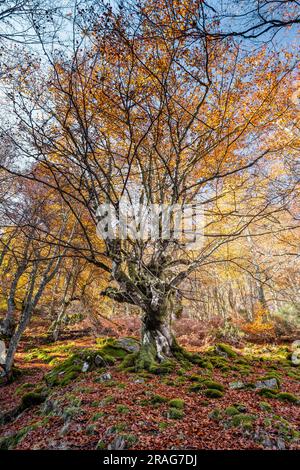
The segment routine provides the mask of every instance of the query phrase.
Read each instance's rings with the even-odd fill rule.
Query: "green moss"
[[[96,429],[97,429],[96,425],[90,424],[86,427],[86,434],[88,435],[92,435],[96,434]]]
[[[117,423],[115,424],[110,428],[111,432],[121,432],[126,430],[128,426],[127,427],[127,423],[123,422],[121,423]]]
[[[169,403],[170,407],[180,409],[184,409],[184,404],[185,404],[184,400],[183,400],[179,398],[176,398],[169,401]]]
[[[201,383],[197,383],[195,384],[190,386],[188,389],[189,392],[197,392],[203,390],[203,385]]]
[[[201,382],[203,379],[203,377],[199,375],[195,374],[194,374],[190,376],[189,375],[189,380],[193,382]]]
[[[117,406],[116,404],[116,412],[121,414],[125,414],[129,413],[130,409],[129,410],[128,406],[122,404],[118,404]]]
[[[169,427],[169,423],[165,422],[161,421],[163,422],[159,422],[158,425],[159,430],[163,431],[164,430],[168,428]]]
[[[252,369],[249,365],[238,365],[236,369],[239,373],[239,374],[244,375],[249,375],[251,373]]]
[[[83,361],[77,354],[72,356],[62,363],[55,367],[48,373],[47,373],[45,377],[46,383],[50,386],[62,386],[66,385],[78,377],[82,369]]]
[[[216,350],[224,353],[230,358],[235,358],[238,356],[236,352],[228,345],[224,343],[218,343],[216,346]]]
[[[88,372],[99,368],[97,365],[96,357],[100,355],[106,365],[114,365],[118,361],[122,360],[123,364],[126,358],[126,362],[129,355],[130,357],[127,364],[132,362],[132,355],[128,353],[124,347],[120,346],[121,343],[112,338],[97,340],[98,348],[94,349],[85,349],[73,354],[67,359],[52,369],[45,377],[48,385],[51,386],[62,386],[66,385],[77,378],[82,373],[82,366],[86,361],[89,365]]]
[[[209,380],[204,380],[202,383],[206,388],[211,389],[217,390],[223,392],[224,390],[224,386],[220,383],[215,381]]]
[[[131,353],[124,357],[120,365],[119,364],[119,369],[122,370],[129,372],[137,371],[136,370],[135,364],[137,359],[138,353]]]
[[[90,406],[94,408],[96,408],[100,406],[101,406],[101,402],[99,400],[95,400],[91,402],[90,401]]]
[[[219,369],[224,372],[226,372],[230,370],[229,364],[228,364],[227,360],[219,356],[212,356],[210,359],[210,361],[213,367]]]
[[[98,412],[94,414],[91,419],[93,422],[96,421],[97,421],[103,417],[104,415],[105,417],[105,413],[103,412]]]
[[[273,408],[272,407],[268,402],[261,401],[259,404],[260,409],[263,411],[271,412]]]
[[[245,404],[241,403],[235,403],[231,406],[234,406],[240,413],[244,413],[247,412],[247,406]]]
[[[300,381],[300,373],[297,371],[289,370],[287,373],[287,374],[289,377],[297,380]]]
[[[276,380],[277,386],[279,388],[281,384],[281,375],[276,372],[269,372],[261,378],[259,379],[262,381],[274,379]]]
[[[23,439],[27,436],[28,433],[44,425],[44,424],[48,421],[44,420],[43,421],[39,421],[30,425],[26,426],[15,433],[9,436],[1,438],[0,441],[0,450],[10,450],[15,448],[21,441]]]
[[[106,445],[104,441],[101,439],[100,439],[97,444],[96,446],[96,450],[104,450],[106,449]]]
[[[11,383],[18,379],[23,374],[23,370],[15,366],[13,366],[11,372],[10,377],[9,375],[8,383]]]
[[[113,338],[97,338],[96,341],[97,345],[100,347],[101,355],[105,360],[110,359],[114,360],[119,359],[123,359],[130,354],[126,348],[122,346],[120,341]],[[138,343],[134,338],[124,338],[128,343],[132,343],[136,344]]]
[[[300,402],[299,398],[291,393],[285,392],[281,392],[276,395],[276,398],[284,401],[288,401],[288,402],[296,404],[300,403]]]
[[[175,408],[170,408],[168,412],[168,417],[171,419],[180,419],[184,417],[184,412],[182,410]]]
[[[101,402],[102,407],[103,406],[111,404],[115,402],[115,397],[111,395],[106,396]]]
[[[218,390],[222,392],[224,391],[224,387],[221,383],[214,381],[211,380],[207,378],[199,378],[197,382],[193,385],[189,387],[189,391],[195,392],[206,389],[211,389]]]
[[[150,403],[153,405],[164,403],[168,401],[169,400],[165,397],[160,395],[155,394],[154,396],[153,394],[150,400]]]
[[[258,394],[263,397],[268,398],[276,398],[278,392],[275,390],[266,388],[258,391]]]
[[[228,416],[232,416],[236,415],[240,413],[238,409],[234,406],[230,406],[225,409],[225,414]]]
[[[149,370],[151,373],[160,375],[163,374],[168,374],[174,371],[176,367],[176,362],[171,360],[167,360],[157,364],[159,365],[156,364],[149,369]]]
[[[239,357],[235,359],[234,363],[240,365],[249,365],[249,361],[245,358],[243,357]]]
[[[233,416],[232,417],[229,423],[226,423],[231,427],[239,427],[243,429],[244,430],[250,430],[253,428],[253,424],[257,417],[255,415],[247,414],[237,414]]]
[[[22,409],[26,409],[33,406],[38,405],[44,402],[46,397],[45,394],[33,392],[28,392],[27,394],[23,395],[22,399],[21,404]]]
[[[123,434],[119,434],[121,438],[122,437],[125,440],[126,444],[126,448],[129,448],[138,442],[138,437],[133,434],[125,434],[121,433]]]
[[[25,390],[32,389],[34,389],[36,385],[37,384],[28,383],[24,383],[22,384],[16,388],[15,393],[17,395],[23,394]]]
[[[68,419],[72,419],[82,413],[81,409],[77,406],[69,406],[63,409],[63,418],[66,422]]]
[[[199,361],[197,365],[202,368],[210,370],[213,370],[213,365],[211,361],[207,359],[201,359],[201,361]]]
[[[208,389],[204,391],[205,396],[209,398],[222,398],[224,395],[224,393],[219,390],[213,389]]]
[[[175,378],[173,382],[175,386],[180,386],[185,383],[186,383],[186,378],[184,377],[178,377],[176,378]]]
[[[208,417],[213,420],[218,421],[222,420],[223,414],[222,410],[221,410],[217,408],[215,409],[211,412],[209,413]]]

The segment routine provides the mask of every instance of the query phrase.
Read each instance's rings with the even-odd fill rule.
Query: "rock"
[[[65,424],[64,424],[59,432],[60,436],[66,435],[69,430],[71,424],[70,421],[66,421]]]
[[[86,372],[88,371],[90,366],[88,362],[84,362],[82,368],[82,372]]]
[[[52,441],[48,441],[48,448],[52,450],[67,450],[71,449],[71,446],[69,442],[59,442],[56,440],[50,440]]]
[[[116,341],[116,346],[121,348],[130,353],[138,352],[140,349],[140,345],[138,341],[133,338],[121,338]]]
[[[226,359],[228,358],[228,357],[227,353],[223,351],[218,348],[215,349],[216,354],[217,354],[222,357]]]
[[[229,385],[229,388],[233,390],[237,390],[245,388],[245,384],[243,382],[239,381],[235,382],[231,382]]]
[[[286,450],[286,446],[285,442],[282,438],[278,437],[277,439],[274,439],[274,437],[269,435],[265,430],[261,429],[259,429],[254,435],[254,440],[260,443],[265,449],[276,450]]]
[[[138,384],[145,383],[145,379],[141,378],[137,378],[139,379],[134,380],[134,383]]]
[[[262,381],[258,381],[254,384],[256,389],[260,390],[263,389],[274,389],[274,390],[278,389],[278,384],[276,379],[274,378],[270,378],[272,379],[267,379]]]
[[[103,374],[100,377],[100,381],[108,381],[112,379],[112,377],[110,373],[108,372]]]
[[[276,442],[276,448],[279,450],[285,450],[286,448],[284,440],[282,438],[278,438]]]
[[[271,449],[273,446],[272,441],[267,433],[261,440],[261,444],[262,444],[264,448]]]
[[[94,359],[94,364],[95,362],[96,367],[106,367],[106,363],[104,359],[100,355],[96,355]]]
[[[44,404],[42,409],[42,413],[46,415],[48,415],[51,413],[52,413],[59,416],[62,414],[62,408],[58,401],[56,400],[47,399]]]
[[[117,436],[108,446],[108,450],[124,450],[126,447],[126,443],[125,439],[121,436]]]

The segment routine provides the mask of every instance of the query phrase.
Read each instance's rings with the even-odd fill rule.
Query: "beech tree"
[[[182,311],[182,287],[196,270],[203,270],[223,247],[247,235],[249,226],[278,210],[281,200],[250,198],[259,180],[259,172],[280,157],[289,142],[285,137],[274,139],[279,120],[292,118],[293,104],[284,90],[292,89],[293,75],[298,59],[262,47],[258,50],[245,50],[230,37],[221,41],[211,41],[207,35],[195,38],[185,32],[198,21],[203,12],[200,1],[172,2],[172,9],[166,7],[166,3],[154,0],[112,8],[101,3],[95,8],[79,10],[74,20],[75,35],[71,51],[47,53],[48,69],[36,62],[32,67],[22,69],[10,94],[19,131],[10,135],[27,166],[22,172],[6,165],[6,171],[43,186],[60,197],[77,225],[77,239],[56,234],[52,241],[67,250],[69,256],[80,257],[97,267],[111,282],[101,293],[118,302],[132,304],[141,308],[143,319],[141,351],[135,360],[135,367],[154,370],[157,364],[186,353],[178,345],[171,328],[172,318]],[[189,203],[201,208],[205,222],[203,243],[194,250],[187,249],[186,242],[171,235],[165,238],[160,231],[155,239],[97,237],[96,228],[103,219],[97,208],[102,204],[111,205],[118,219],[122,216],[122,200],[125,196],[129,202],[137,197],[140,205],[175,206],[183,208]],[[237,196],[228,206],[227,198]]]

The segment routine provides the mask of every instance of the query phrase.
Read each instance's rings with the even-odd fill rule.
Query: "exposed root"
[[[202,359],[199,355],[190,353],[180,346],[178,344],[174,338],[168,352],[168,355],[162,354],[162,350],[157,348],[157,342],[147,342],[142,344],[140,351],[136,352],[125,357],[120,366],[121,369],[134,372],[145,371],[156,374],[166,374],[172,372],[177,366],[189,368],[192,364],[196,364],[200,363]]]

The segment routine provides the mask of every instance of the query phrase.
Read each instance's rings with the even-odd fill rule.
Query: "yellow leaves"
[[[266,308],[259,302],[257,302],[254,307],[253,316],[254,314],[254,320],[251,322],[243,326],[243,330],[249,333],[254,334],[258,334],[271,332],[274,328],[274,327],[273,323],[265,321],[268,316],[268,312]]]

